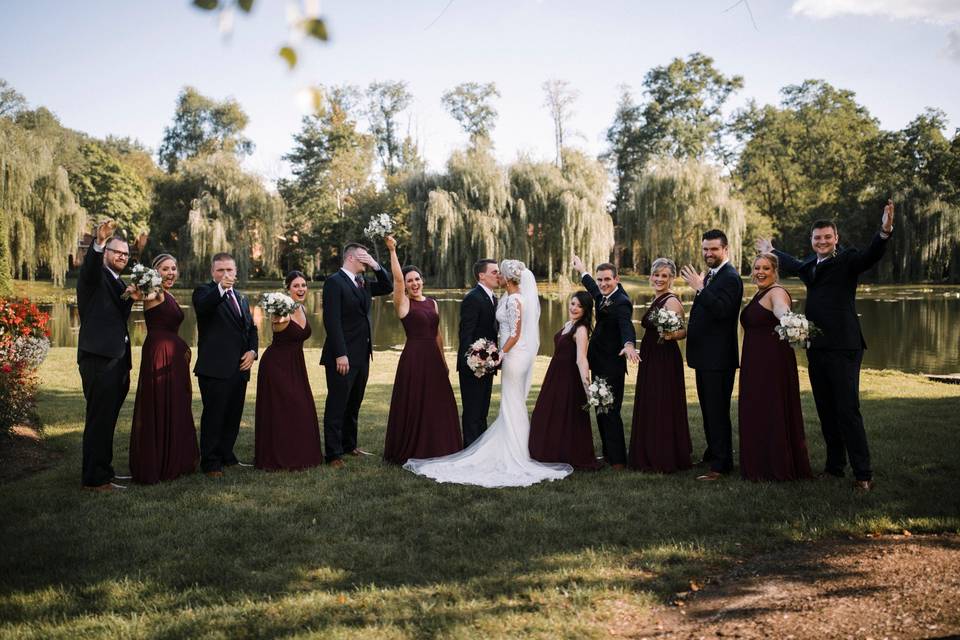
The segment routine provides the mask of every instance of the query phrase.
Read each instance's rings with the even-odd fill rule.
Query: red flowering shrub
[[[36,370],[44,359],[49,348],[49,315],[41,311],[27,299],[17,302],[0,298],[0,433],[4,433],[13,425],[26,422],[35,422],[35,398],[38,381]]]

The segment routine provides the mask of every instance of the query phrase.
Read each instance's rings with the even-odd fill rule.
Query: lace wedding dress
[[[517,322],[522,312],[521,335],[517,343],[504,357],[501,373],[501,403],[498,417],[479,439],[465,450],[444,457],[425,459],[411,459],[404,465],[405,469],[441,482],[475,485],[491,488],[529,486],[543,481],[561,479],[573,471],[571,465],[540,463],[530,458],[528,444],[530,426],[526,402],[532,380],[532,369],[539,345],[539,299],[535,280],[530,270],[524,270],[521,277],[520,293],[505,296],[500,300],[496,314],[499,325],[499,341],[501,348],[509,338],[516,335]]]

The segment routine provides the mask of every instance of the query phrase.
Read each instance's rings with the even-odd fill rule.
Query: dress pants
[[[463,433],[463,443],[465,449],[484,433],[488,426],[488,418],[494,375],[490,374],[478,378],[468,369],[459,373],[462,408],[461,422]]]
[[[358,419],[360,409],[364,396],[369,373],[369,359],[356,367],[352,362],[347,375],[341,375],[337,372],[335,363],[325,365],[327,393],[323,419],[324,429],[325,458],[327,462],[339,459],[346,453],[352,452],[358,446]]]
[[[118,416],[130,387],[130,357],[129,352],[120,358],[110,358],[83,352],[79,353],[78,363],[86,406],[85,423],[82,441],[82,485],[87,486],[99,486],[110,482],[115,475],[112,463],[112,453],[114,434]]]
[[[222,471],[225,466],[235,465],[238,461],[233,451],[238,435],[243,411],[248,377],[245,372],[237,370],[231,377],[223,379],[204,376],[197,376],[203,407],[201,418],[200,446],[201,468],[202,472]]]
[[[872,474],[869,449],[859,403],[859,383],[863,350],[832,350],[810,349],[808,353],[808,373],[827,452],[825,471],[836,476],[843,476],[848,456],[856,480],[872,480]]]
[[[623,423],[621,414],[624,392],[626,369],[619,369],[611,371],[602,371],[592,370],[593,379],[601,377],[605,379],[609,385],[614,398],[614,402],[605,413],[597,413],[598,430],[601,440],[603,457],[608,464],[626,464],[627,458]]]
[[[700,405],[707,448],[704,454],[704,460],[710,463],[711,472],[728,473],[733,469],[732,424],[730,416],[731,398],[737,369],[708,370],[696,369],[695,374],[697,392]]]

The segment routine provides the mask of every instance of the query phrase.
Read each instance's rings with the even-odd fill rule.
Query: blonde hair
[[[503,261],[500,266],[500,272],[507,281],[519,283],[523,272],[526,268],[524,263],[518,260],[507,259]]]
[[[662,268],[668,268],[672,277],[676,277],[677,273],[677,268],[675,262],[669,258],[659,257],[653,261],[650,274],[652,275]]]
[[[755,267],[758,260],[763,259],[767,260],[771,265],[774,271],[777,275],[777,281],[779,278],[779,261],[776,255],[769,253],[758,253],[755,257],[751,265],[751,279],[755,281]]]

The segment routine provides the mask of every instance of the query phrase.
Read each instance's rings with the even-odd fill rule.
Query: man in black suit
[[[82,485],[86,490],[109,491],[127,488],[114,482],[116,478],[112,464],[112,447],[116,422],[130,385],[131,354],[127,323],[133,302],[132,298],[122,299],[125,291],[132,292],[133,286],[126,286],[120,278],[129,258],[129,246],[122,238],[112,237],[116,226],[113,221],[107,221],[95,230],[95,239],[87,251],[80,269],[77,285],[77,302],[80,321],[77,359],[86,406],[85,424],[83,436]]]
[[[392,294],[392,283],[382,266],[373,259],[363,245],[351,243],[344,248],[342,268],[325,279],[322,296],[323,310],[323,322],[326,332],[320,363],[325,369],[328,394],[324,411],[325,459],[336,467],[344,466],[342,458],[345,453],[356,455],[365,454],[357,447],[359,410],[363,399],[372,355],[372,326],[370,311],[373,297]],[[364,279],[363,274],[368,265],[373,269],[377,281],[369,283]]]
[[[743,284],[739,274],[729,261],[728,239],[722,231],[714,229],[703,233],[701,248],[708,271],[699,273],[689,264],[681,269],[681,275],[696,294],[688,320],[686,353],[688,366],[695,370],[695,377],[707,446],[703,459],[710,464],[710,470],[696,479],[705,481],[712,481],[731,471],[733,466],[732,439],[732,426],[730,416],[731,397],[739,361],[738,332],[739,311],[743,295]]]
[[[781,271],[799,276],[808,289],[804,315],[823,332],[812,338],[808,352],[808,373],[827,451],[824,475],[843,477],[848,456],[855,477],[854,486],[857,491],[866,492],[872,488],[872,474],[868,444],[859,405],[859,377],[865,342],[863,338],[855,306],[855,295],[859,276],[879,261],[885,253],[887,242],[893,230],[894,206],[892,201],[887,202],[879,230],[867,250],[862,252],[852,247],[839,247],[839,236],[834,221],[824,220],[814,222],[811,234],[811,242],[815,255],[801,260],[773,248],[769,238],[757,241],[758,250],[775,254],[779,258]]]
[[[192,296],[198,327],[198,355],[194,370],[197,377],[203,405],[200,441],[201,469],[210,477],[222,477],[224,467],[236,465],[249,466],[239,462],[233,450],[238,435],[251,368],[258,355],[258,333],[251,314],[247,298],[235,290],[237,272],[234,258],[229,253],[217,253],[211,261],[212,281],[195,289]]]
[[[496,317],[497,297],[494,290],[499,286],[499,269],[495,260],[483,259],[476,262],[473,269],[478,284],[465,295],[460,307],[459,338],[457,361],[462,404],[462,423],[464,447],[468,446],[481,436],[487,428],[487,421],[492,390],[493,373],[477,378],[467,364],[466,353],[472,343],[480,339],[486,339],[496,343],[498,336],[498,327]]]
[[[627,362],[636,363],[641,359],[635,349],[636,335],[632,321],[633,305],[620,283],[616,266],[609,263],[600,264],[596,270],[596,280],[587,272],[580,258],[573,256],[573,267],[581,276],[581,282],[593,298],[596,311],[596,323],[590,338],[587,357],[593,379],[602,377],[609,383],[615,401],[606,413],[597,413],[598,430],[600,434],[604,459],[614,470],[624,470],[627,458],[621,410],[624,392]]]

